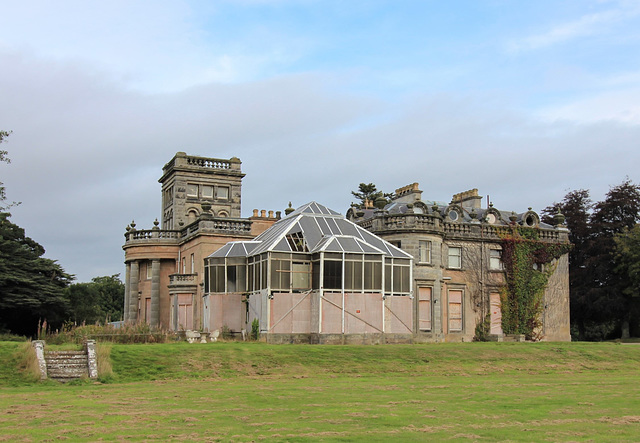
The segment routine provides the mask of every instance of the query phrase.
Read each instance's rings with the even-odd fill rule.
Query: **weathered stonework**
[[[179,151],[163,168],[163,172],[159,181],[162,187],[162,211],[161,222],[156,221],[153,228],[140,230],[134,222],[127,226],[123,248],[125,252],[125,307],[124,320],[128,322],[146,322],[152,326],[176,330],[201,329],[203,312],[202,293],[204,258],[230,241],[251,239],[269,227],[280,218],[280,213],[266,212],[246,219],[241,217],[241,181],[245,174],[241,172],[241,162],[238,158],[222,159],[188,155]]]
[[[423,201],[417,182],[397,190],[393,199],[382,210],[369,208],[352,208],[346,213],[349,219],[413,255],[415,341],[471,341],[475,334],[475,328],[488,314],[491,318],[492,333],[503,338],[500,323],[499,293],[504,283],[504,274],[500,266],[499,257],[501,247],[499,230],[513,224],[537,229],[541,240],[552,243],[568,243],[568,231],[564,225],[551,226],[540,222],[538,215],[530,209],[517,214],[510,211],[499,211],[491,205],[482,209],[482,198],[475,189],[454,195],[450,203]],[[543,325],[542,340],[569,341],[569,312],[568,259],[566,255],[561,257],[545,291],[545,308],[542,318]]]

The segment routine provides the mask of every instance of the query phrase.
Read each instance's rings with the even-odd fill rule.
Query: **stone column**
[[[33,348],[35,349],[36,357],[38,365],[40,372],[40,378],[44,380],[47,378],[47,368],[46,361],[44,355],[44,348],[45,342],[41,340],[34,340],[32,343]]]
[[[129,313],[128,320],[131,322],[137,322],[138,300],[138,292],[139,270],[139,265],[138,261],[133,261],[130,263],[129,284]]]
[[[159,326],[159,312],[160,290],[160,260],[155,258],[152,262],[152,269],[151,292],[151,301],[150,324],[153,328]]]
[[[85,349],[87,356],[88,366],[88,370],[89,378],[94,379],[98,377],[97,355],[96,350],[96,344],[95,340],[87,340],[84,345],[85,345]]]
[[[124,297],[123,318],[124,321],[128,321],[129,317],[130,295],[130,263],[125,263],[125,293]]]

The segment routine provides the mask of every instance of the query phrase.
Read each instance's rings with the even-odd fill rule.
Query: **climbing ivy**
[[[549,243],[540,241],[538,229],[513,225],[500,232],[502,251],[502,259],[506,283],[501,292],[502,327],[504,334],[524,334],[527,340],[538,340],[541,323],[541,315],[544,308],[543,297],[549,278],[555,270],[556,266],[554,261],[570,251],[571,245],[564,243]]]

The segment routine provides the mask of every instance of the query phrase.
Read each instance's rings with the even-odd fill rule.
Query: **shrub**
[[[254,318],[251,325],[251,339],[254,340],[258,340],[260,335],[259,320],[256,318]]]

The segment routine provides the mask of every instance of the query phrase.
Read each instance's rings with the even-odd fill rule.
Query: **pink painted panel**
[[[401,333],[405,334],[413,332],[413,321],[412,308],[413,302],[409,296],[391,296],[386,298],[385,303],[385,333]]]
[[[349,293],[345,295],[345,308],[347,312],[345,314],[345,334],[379,333],[383,330],[382,323],[382,316],[383,302],[381,294],[371,293]]]
[[[338,293],[324,293],[324,300],[321,299],[322,318],[321,333],[329,333],[338,334],[342,332],[342,312],[341,308],[342,304],[342,295]]]
[[[270,300],[270,332],[275,333],[306,333],[310,332],[310,320],[311,296],[304,293],[275,293],[273,299]]]
[[[448,294],[449,296],[448,310],[449,318],[449,332],[455,332],[462,331],[462,290],[450,290]]]
[[[503,332],[501,326],[501,304],[500,293],[494,292],[490,294],[490,334],[502,334]]]
[[[428,287],[419,287],[418,290],[419,299],[418,302],[418,326],[420,330],[425,331],[431,331],[432,325],[432,304],[431,300],[432,294],[432,288]]]
[[[210,310],[210,330],[221,330],[224,325],[232,331],[239,332],[246,327],[244,322],[246,313],[245,303],[242,303],[242,294],[209,294]]]

